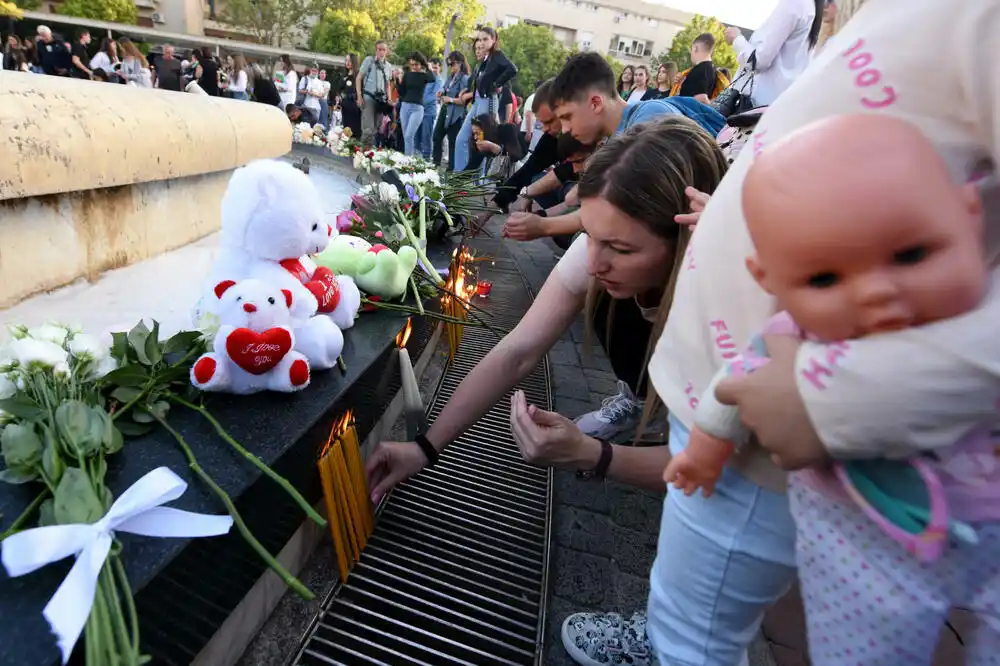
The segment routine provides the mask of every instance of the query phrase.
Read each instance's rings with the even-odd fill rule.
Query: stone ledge
[[[226,99],[63,78],[0,72],[0,155],[0,200],[137,184],[230,170],[257,158],[278,157],[288,152],[291,140],[291,128],[281,111],[266,105]]]

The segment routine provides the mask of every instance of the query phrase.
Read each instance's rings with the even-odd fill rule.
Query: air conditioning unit
[[[161,15],[158,13],[154,13],[151,15],[151,19],[154,24],[164,24],[165,22]]]

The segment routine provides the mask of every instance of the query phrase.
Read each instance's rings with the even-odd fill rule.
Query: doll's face
[[[974,308],[983,297],[987,280],[982,241],[981,207],[976,186],[956,186],[951,183],[909,178],[907,171],[920,171],[899,167],[897,173],[875,173],[853,177],[843,173],[813,187],[800,183],[772,182],[749,173],[744,190],[744,210],[757,253],[746,261],[751,273],[804,330],[825,340],[842,340],[907,328],[957,316]]]

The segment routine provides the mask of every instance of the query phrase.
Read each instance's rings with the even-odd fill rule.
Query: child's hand
[[[696,225],[700,218],[700,216],[710,199],[709,195],[689,186],[685,189],[685,193],[689,200],[690,204],[690,213],[675,215],[675,222],[679,224],[692,226]]]

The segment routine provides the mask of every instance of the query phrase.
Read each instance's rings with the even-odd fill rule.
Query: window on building
[[[504,17],[502,22],[502,26],[506,28],[515,25],[517,25],[520,21],[519,17],[508,15]]]

